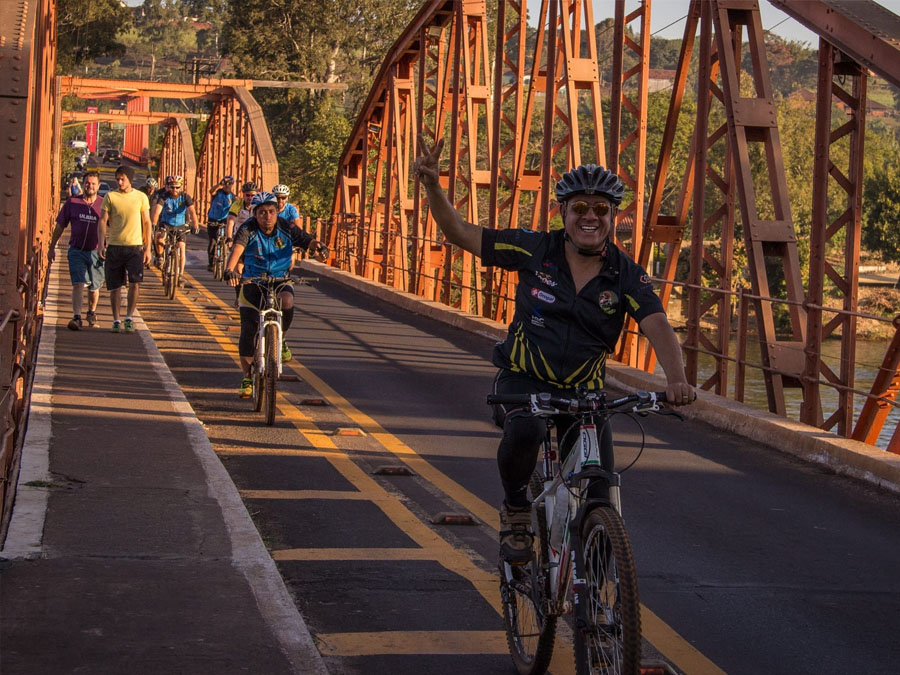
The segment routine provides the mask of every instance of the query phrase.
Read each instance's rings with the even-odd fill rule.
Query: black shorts
[[[107,289],[114,290],[121,287],[125,284],[126,274],[129,283],[142,283],[144,267],[143,263],[144,251],[143,246],[125,246],[109,245],[106,251],[105,273]]]
[[[255,339],[259,324],[259,309],[264,305],[265,299],[263,290],[257,285],[252,283],[247,283],[239,286],[239,310],[241,322],[241,331],[239,339],[239,356],[252,357],[255,353]],[[293,285],[289,282],[278,287],[278,294],[289,292],[293,297],[294,293]]]

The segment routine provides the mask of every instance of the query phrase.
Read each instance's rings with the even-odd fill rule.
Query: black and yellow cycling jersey
[[[565,256],[563,230],[546,233],[523,229],[493,230],[487,229],[483,233],[481,255],[483,264],[518,272],[514,317],[506,340],[495,347],[492,361],[498,367],[522,373],[561,388],[585,387],[590,390],[602,389],[607,355],[614,350],[622,330],[626,313],[638,321],[663,309],[646,272],[613,244],[609,245],[604,268],[577,293]]]

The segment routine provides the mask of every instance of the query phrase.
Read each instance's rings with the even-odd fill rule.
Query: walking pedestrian
[[[118,189],[107,194],[101,206],[102,213],[99,224],[100,256],[105,259],[105,271],[107,287],[109,291],[113,317],[112,332],[134,332],[133,316],[137,308],[140,284],[143,279],[144,264],[149,264],[151,253],[151,227],[149,215],[149,201],[146,194],[131,187],[135,172],[131,166],[118,166],[115,173]],[[128,284],[127,307],[123,323],[120,319],[121,290],[127,280]]]
[[[72,290],[73,319],[67,324],[70,330],[79,330],[83,327],[82,312],[85,286],[88,290],[88,310],[85,317],[88,326],[98,326],[96,314],[99,298],[99,292],[104,280],[103,262],[98,253],[99,234],[98,229],[101,216],[101,200],[98,196],[99,184],[99,174],[95,171],[88,171],[84,177],[83,194],[68,198],[59,211],[49,247],[48,259],[51,264],[55,259],[55,247],[66,228],[71,225],[67,258]]]

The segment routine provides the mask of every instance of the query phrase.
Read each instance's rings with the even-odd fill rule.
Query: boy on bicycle
[[[253,214],[234,234],[233,246],[226,263],[225,279],[232,287],[240,286],[239,301],[241,324],[239,343],[239,353],[243,377],[238,393],[241,398],[250,398],[253,394],[253,383],[250,376],[255,347],[254,340],[258,325],[258,314],[264,300],[262,290],[255,284],[241,281],[265,275],[274,278],[287,277],[292,263],[294,247],[299,247],[316,254],[321,249],[321,243],[295,225],[278,216],[279,207],[277,198],[272,193],[262,192],[252,197],[249,205]],[[289,278],[279,288],[277,293],[282,315],[282,332],[285,337],[292,322],[294,311],[293,307],[294,291]],[[282,361],[289,361],[292,357],[285,338],[282,343]],[[234,270],[243,255],[243,270],[240,275]]]
[[[493,230],[466,222],[451,204],[439,183],[439,159],[444,140],[428,151],[420,135],[419,142],[424,151],[412,167],[425,189],[432,215],[448,241],[481,258],[484,266],[495,266],[518,272],[514,317],[506,340],[495,347],[492,362],[499,368],[493,393],[544,393],[571,398],[578,388],[602,390],[607,355],[615,349],[627,314],[634,318],[653,346],[667,378],[666,395],[671,404],[681,405],[693,401],[693,389],[686,379],[680,345],[645,271],[609,241],[616,210],[626,191],[618,176],[598,165],[583,165],[564,173],[554,190],[565,228],[548,232],[521,229]],[[500,512],[501,556],[513,565],[529,562],[532,550],[531,518],[527,487],[536,463],[546,424],[538,418],[521,414],[522,409],[496,406],[494,416],[504,433],[498,449],[498,466],[506,498]],[[560,439],[574,420],[557,420]],[[600,443],[612,444],[608,427]]]

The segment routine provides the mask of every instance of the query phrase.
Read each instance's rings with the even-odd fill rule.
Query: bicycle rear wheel
[[[276,349],[280,349],[282,345],[278,344],[277,329],[275,325],[269,324],[265,328],[265,394],[265,406],[266,424],[270,426],[274,424],[275,415],[276,381],[278,376],[277,367],[277,354]]]
[[[641,648],[641,631],[640,608],[636,569],[629,539],[621,518],[613,508],[604,505],[589,512],[582,526],[582,542],[585,568],[582,575],[586,585],[588,601],[584,608],[590,625],[586,631],[575,630],[576,671],[578,675],[637,674],[640,670]]]
[[[546,568],[548,545],[546,533],[546,517],[543,505],[539,505],[537,510],[538,530],[535,534],[535,548],[532,561],[526,565],[512,566],[501,561],[500,565],[503,617],[509,651],[515,666],[520,675],[543,675],[549,666],[554,646],[557,617],[545,613],[545,600],[549,593],[549,582]],[[539,476],[536,472],[532,477],[529,487],[529,499],[539,495],[543,486]]]
[[[263,406],[265,395],[263,384],[263,375],[260,371],[256,357],[254,357],[254,361],[251,365],[251,378],[253,382],[253,396],[252,398],[255,412],[260,412]]]

